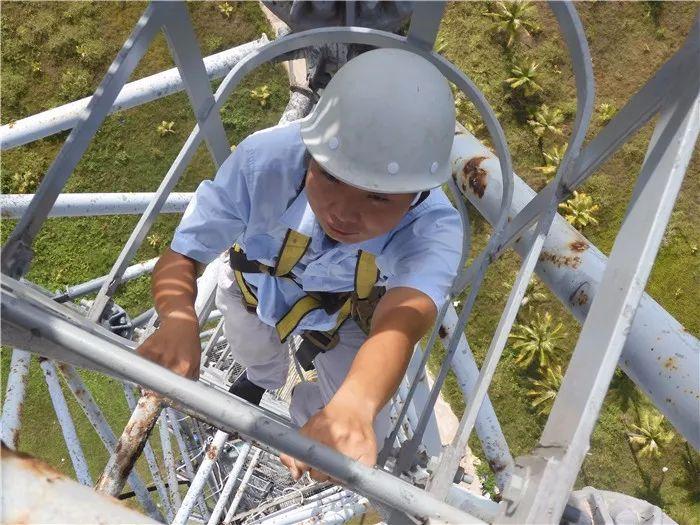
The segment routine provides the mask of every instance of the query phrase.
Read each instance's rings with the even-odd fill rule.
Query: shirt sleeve
[[[428,295],[439,310],[446,300],[451,287],[458,270],[462,248],[462,222],[458,211],[449,206],[439,206],[423,214],[396,233],[377,259],[379,270],[386,277],[385,285],[387,290],[399,287],[408,287],[416,289]]]
[[[248,177],[252,170],[250,152],[243,141],[223,163],[213,180],[202,181],[184,213],[182,219],[175,232],[171,244],[172,250],[204,264],[208,264],[231,246],[245,229],[250,216],[251,202],[248,183]]]

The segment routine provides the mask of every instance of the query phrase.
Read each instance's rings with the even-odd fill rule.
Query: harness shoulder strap
[[[379,271],[376,265],[376,259],[373,254],[360,250],[358,253],[358,259],[355,271],[354,285],[355,291],[359,299],[364,299],[368,298],[379,277]]]
[[[273,271],[273,275],[277,277],[284,276],[290,273],[296,264],[299,262],[306,252],[310,244],[311,239],[307,236],[290,229],[288,229],[279,254],[276,266]]]
[[[234,274],[236,282],[243,296],[244,301],[247,307],[250,309],[256,308],[258,303],[256,295],[253,292],[244,278],[241,271],[237,268],[232,266],[234,269]],[[234,244],[231,255],[237,254],[245,256],[238,244]]]

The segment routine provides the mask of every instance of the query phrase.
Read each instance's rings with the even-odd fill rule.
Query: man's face
[[[311,158],[307,173],[305,186],[309,203],[320,225],[328,236],[340,242],[349,244],[361,242],[389,232],[398,224],[409,209],[415,194],[392,194],[374,193],[356,188],[344,183],[328,174]]]

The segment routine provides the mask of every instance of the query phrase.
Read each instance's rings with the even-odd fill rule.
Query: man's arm
[[[158,363],[183,376],[194,378],[199,376],[200,355],[199,326],[194,306],[197,291],[196,278],[196,263],[191,259],[167,248],[156,265],[152,277],[152,293],[159,318],[160,326],[137,350],[140,355]]]
[[[373,428],[373,420],[396,391],[406,371],[414,346],[431,326],[437,314],[435,304],[429,296],[413,288],[399,287],[390,290],[383,296],[374,313],[370,335],[359,351],[344,382],[326,407],[309,419],[300,432],[370,466],[376,462],[377,446]],[[283,454],[281,459],[296,479],[309,469],[308,465]],[[322,480],[328,477],[311,469],[312,477]]]

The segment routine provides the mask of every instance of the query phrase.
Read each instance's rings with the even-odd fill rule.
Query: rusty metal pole
[[[0,437],[3,443],[12,450],[16,450],[19,442],[19,434],[21,426],[21,417],[29,374],[29,367],[31,359],[31,353],[16,348],[13,349],[4,402],[2,412],[2,422],[0,430]]]
[[[127,478],[144,447],[150,433],[157,421],[163,405],[162,400],[158,395],[152,392],[147,392],[139,400],[115,448],[115,453],[111,455],[107,464],[95,487],[97,491],[113,496],[120,495]]]

